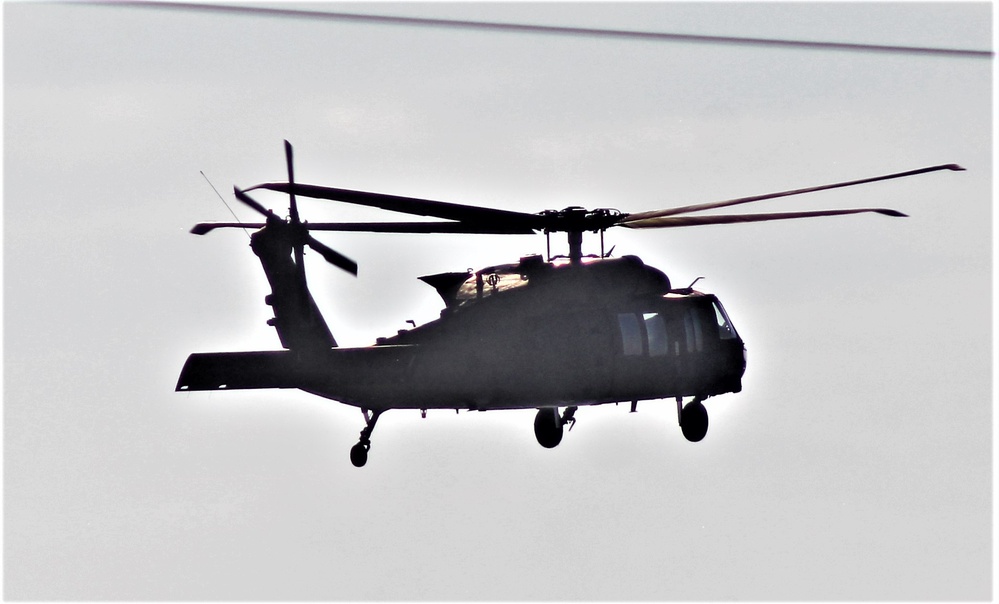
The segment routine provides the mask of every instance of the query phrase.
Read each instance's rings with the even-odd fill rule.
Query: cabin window
[[[703,350],[703,340],[702,327],[694,308],[688,308],[684,314],[684,327],[686,338],[686,348],[688,353]]]
[[[645,313],[643,316],[648,342],[648,350],[649,356],[665,356],[668,351],[668,339],[664,320],[661,315],[654,313]]]
[[[716,321],[718,325],[719,339],[724,340],[733,339],[737,337],[736,333],[729,320],[726,313],[719,303],[715,300],[713,307]]]
[[[626,356],[639,356],[643,353],[642,339],[642,335],[637,315],[630,313],[623,313],[618,315],[618,321],[622,339],[623,353]]]

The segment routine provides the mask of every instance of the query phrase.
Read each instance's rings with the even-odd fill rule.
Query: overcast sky
[[[992,408],[991,404],[992,70],[991,60],[539,36],[93,6],[4,4],[4,596],[8,599],[150,599],[769,600],[990,599],[992,584]],[[178,373],[189,352],[279,349],[263,298],[269,289],[241,230],[191,236],[194,222],[232,218],[198,171],[204,171],[244,221],[257,217],[232,201],[231,188],[284,178],[283,138],[294,142],[299,181],[531,212],[574,205],[640,211],[777,191],[954,162],[968,169],[761,203],[754,211],[890,206],[910,218],[864,215],[800,221],[607,234],[616,255],[637,254],[682,286],[702,275],[698,288],[718,294],[749,349],[744,391],[708,400],[711,427],[704,442],[683,439],[672,401],[580,409],[575,427],[554,451],[539,447],[532,432],[533,411],[473,413],[394,411],[380,419],[366,468],[351,467],[347,455],[364,423],[356,409],[294,391],[173,393]],[[310,4],[315,9],[655,31],[991,49],[990,3],[840,4],[517,4]],[[318,237],[361,264],[357,279],[308,254],[309,283],[340,345],[359,346],[438,316],[442,301],[417,276],[501,263],[544,250],[544,237],[337,234]],[[309,200],[301,208],[307,220],[392,219],[391,215]],[[261,193],[257,198],[283,214],[285,198]]]

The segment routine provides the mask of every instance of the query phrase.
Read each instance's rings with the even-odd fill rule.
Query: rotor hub
[[[543,219],[545,233],[558,232],[596,232],[604,230],[616,224],[625,214],[615,209],[601,208],[590,210],[577,206],[572,206],[559,210],[546,210],[539,214]]]

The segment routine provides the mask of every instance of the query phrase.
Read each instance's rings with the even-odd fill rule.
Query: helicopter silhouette
[[[272,292],[264,298],[275,314],[267,323],[275,328],[284,351],[194,353],[187,358],[176,386],[177,391],[293,388],[360,408],[366,420],[358,441],[350,450],[350,460],[357,468],[366,465],[373,430],[381,414],[392,409],[443,409],[470,410],[537,409],[533,430],[540,446],[557,447],[580,406],[630,402],[632,412],[641,400],[675,399],[681,433],[692,443],[704,439],[709,425],[704,402],[713,396],[741,392],[747,349],[718,297],[689,287],[674,288],[666,274],[632,255],[613,258],[603,250],[603,232],[612,227],[641,229],[752,222],[870,213],[902,218],[906,214],[887,208],[870,208],[727,215],[690,215],[702,211],[945,170],[964,170],[952,163],[869,178],[715,202],[636,213],[574,207],[530,213],[297,183],[294,177],[292,145],[285,141],[288,181],[233,189],[237,199],[266,218],[262,223],[222,222],[196,224],[190,232],[201,236],[219,228],[254,228],[250,247],[260,261]],[[528,255],[515,262],[460,272],[447,272],[419,277],[439,293],[445,306],[437,320],[378,339],[371,347],[340,348],[309,291],[304,268],[304,249],[307,245],[331,264],[356,276],[358,264],[311,236],[313,231],[344,232],[506,234],[566,233],[569,256]],[[438,219],[418,222],[309,223],[300,218],[296,197],[329,200]],[[288,218],[282,218],[246,194],[260,189],[286,193],[289,198]],[[583,256],[582,241],[584,232],[600,233],[601,253]]]

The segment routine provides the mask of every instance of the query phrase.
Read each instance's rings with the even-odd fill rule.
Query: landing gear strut
[[[692,401],[681,407],[682,398],[676,397],[677,404],[678,418],[682,433],[687,440],[691,442],[699,442],[705,437],[708,427],[708,414],[702,403],[703,398],[697,397]]]
[[[563,434],[563,426],[569,424],[571,430],[575,422],[574,414],[578,407],[572,406],[567,408],[561,417],[557,407],[548,407],[539,409],[535,419],[534,426],[535,433],[538,443],[545,448],[554,448],[561,442]]]
[[[352,447],[350,451],[350,460],[355,467],[362,467],[366,464],[368,452],[371,446],[370,437],[378,418],[382,412],[377,410],[369,414],[368,409],[362,409],[366,422],[365,428],[361,430],[359,442]]]

